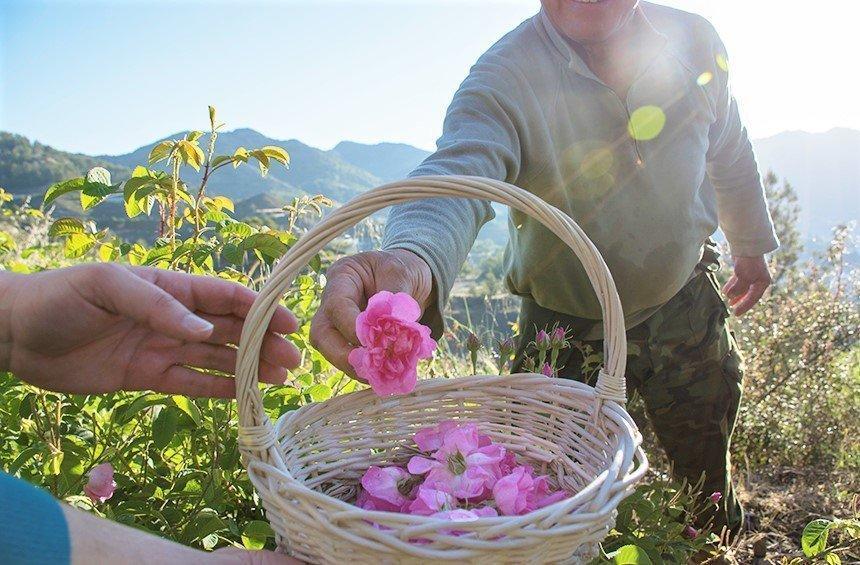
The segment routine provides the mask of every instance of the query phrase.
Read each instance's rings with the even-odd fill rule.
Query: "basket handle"
[[[604,367],[600,370],[595,390],[598,399],[625,403],[626,334],[621,304],[613,279],[598,250],[578,225],[567,215],[535,195],[508,183],[479,177],[463,176],[427,176],[412,178],[383,185],[360,195],[330,214],[300,238],[277,263],[268,282],[264,285],[247,315],[239,343],[236,373],[240,447],[245,455],[266,461],[280,457],[275,448],[277,441],[274,430],[264,411],[258,380],[259,357],[266,330],[282,296],[298,274],[319,251],[332,240],[370,215],[385,207],[432,197],[462,197],[499,202],[537,219],[571,248],[583,265],[603,310],[604,340]]]

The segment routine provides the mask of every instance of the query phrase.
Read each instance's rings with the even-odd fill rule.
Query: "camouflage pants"
[[[736,498],[730,475],[729,447],[741,397],[743,368],[741,355],[726,323],[728,310],[720,295],[714,274],[717,264],[712,254],[697,267],[697,274],[668,302],[646,321],[628,331],[628,359],[627,370],[628,396],[635,391],[644,399],[647,416],[679,479],[684,478],[694,484],[704,475],[703,497],[719,490],[723,495],[719,510],[713,514],[716,532],[724,525],[736,532],[743,522],[743,511]],[[523,299],[519,321],[521,338],[514,365],[514,372],[522,370],[526,356],[535,356],[528,346],[534,339],[536,330],[560,324],[571,329],[574,336],[583,334],[596,322],[572,317],[542,308],[530,299]],[[578,348],[572,347],[560,353],[557,364],[559,376],[583,381],[594,376],[583,374],[583,354]],[[602,352],[602,341],[580,342],[581,347],[590,346],[597,353]]]

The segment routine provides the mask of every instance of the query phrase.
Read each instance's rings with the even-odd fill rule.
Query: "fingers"
[[[186,365],[197,368],[214,370],[233,375],[236,369],[237,352],[235,348],[205,343],[186,344],[177,350],[173,360],[174,365]],[[287,375],[285,367],[272,363],[267,360],[261,360],[259,368],[259,379],[263,382],[274,384],[284,384]]]
[[[301,354],[297,347],[288,340],[271,331],[266,334],[264,339],[261,354],[262,359],[267,361],[274,365],[292,369],[300,364]],[[214,344],[231,344],[238,345],[243,327],[244,320],[234,316],[200,315],[214,325],[214,330],[206,342]]]
[[[333,365],[345,373],[355,378],[355,373],[348,360],[349,352],[354,348],[332,324],[330,319],[319,309],[312,322],[310,336],[311,345],[316,349]]]
[[[155,391],[167,394],[179,394],[184,396],[195,397],[230,398],[235,397],[235,379],[207,374],[194,369],[177,365],[171,367],[164,373],[159,381],[148,388]]]
[[[179,340],[197,342],[207,339],[214,329],[211,323],[197,316],[172,295],[158,286],[136,275],[127,268],[114,264],[106,263],[99,266],[95,282],[103,292],[96,295],[93,300],[102,301],[111,312],[127,316],[147,326],[154,331]]]
[[[739,280],[737,275],[732,275],[722,288],[723,293],[730,299],[738,295],[736,289],[738,285]]]
[[[342,336],[349,343],[358,344],[358,339],[355,328],[355,321],[366,301],[364,285],[356,270],[349,266],[339,268],[335,266],[328,277],[321,301],[320,309],[331,324]]]
[[[749,286],[749,290],[740,298],[732,302],[735,315],[740,316],[744,314],[752,308],[762,297],[769,285],[769,283],[764,281],[756,282]]]
[[[238,283],[208,276],[197,276],[184,273],[146,267],[134,267],[133,272],[163,289],[191,309],[215,315],[233,315],[244,319],[256,298],[257,293]],[[283,306],[278,306],[270,323],[269,330],[279,333],[286,334],[295,332],[298,328],[298,322],[291,312]]]

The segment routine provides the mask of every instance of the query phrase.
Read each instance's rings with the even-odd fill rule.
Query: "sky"
[[[248,126],[277,139],[295,138],[325,150],[343,139],[369,143],[397,140],[430,150],[435,144],[449,100],[477,57],[501,36],[538,10],[539,0],[378,0],[184,1],[0,0],[0,130],[16,132],[61,149],[93,154],[121,154],[176,131],[207,127],[207,105],[214,104],[229,129]],[[706,16],[716,27],[728,48],[734,91],[751,135],[759,139],[786,130],[825,131],[833,127],[860,128],[860,63],[860,0],[840,0],[822,3],[779,0],[660,0],[664,3]]]

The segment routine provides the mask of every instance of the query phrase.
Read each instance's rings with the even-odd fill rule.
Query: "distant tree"
[[[780,248],[771,255],[771,267],[774,284],[779,284],[789,270],[795,267],[803,249],[800,232],[797,226],[800,213],[800,209],[796,191],[788,181],[783,179],[781,184],[774,171],[768,171],[763,180],[765,193],[773,220],[776,233],[780,243]]]

